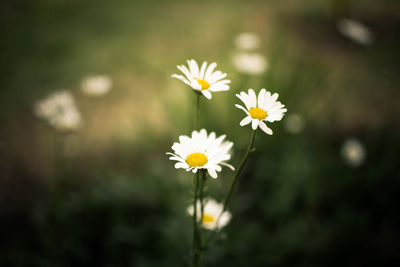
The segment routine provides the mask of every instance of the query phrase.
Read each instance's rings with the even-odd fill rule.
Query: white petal
[[[198,65],[196,61],[192,59],[193,60],[189,60],[188,62],[190,70],[190,71],[195,78],[199,77],[199,70]]]
[[[228,75],[225,73],[220,72],[222,71],[218,71],[212,74],[212,75],[208,77],[208,81],[211,83],[214,83],[226,77]]]
[[[215,179],[217,178],[217,174],[215,170],[216,169],[210,168],[207,169],[207,170],[210,176]]]
[[[247,110],[249,110],[251,108],[250,104],[248,100],[248,95],[244,92],[239,93],[241,94],[236,94],[236,95],[245,105]]]
[[[253,119],[252,122],[252,129],[255,130],[256,130],[259,124],[259,120],[257,119]]]
[[[204,81],[204,76],[207,65],[207,64],[206,60],[205,63],[204,61],[200,69],[199,75],[199,79],[203,79]]]
[[[182,158],[178,157],[169,157],[169,160],[173,160],[181,162],[185,162],[184,161]]]
[[[251,107],[256,107],[257,105],[257,98],[255,93],[253,89],[249,89],[248,92],[249,97],[248,100]]]
[[[244,126],[248,124],[252,121],[252,118],[249,116],[248,116],[243,119],[242,120],[240,123],[240,126]]]
[[[175,165],[176,170],[177,169],[181,168],[185,168],[184,169],[188,167],[189,166],[185,163],[181,162],[177,162]]]
[[[209,90],[203,90],[201,91],[204,96],[208,99],[211,99],[212,97],[212,95]]]
[[[228,91],[230,87],[227,85],[220,85],[218,86],[213,86],[208,89],[209,91],[214,92],[224,91]]]
[[[222,80],[215,83],[214,86],[222,84],[227,84],[231,83],[231,80],[229,80],[225,79],[227,80]]]
[[[191,85],[189,81],[183,76],[181,75],[174,74],[170,76],[173,78],[176,78],[180,80],[189,85]]]
[[[271,97],[268,102],[265,106],[266,110],[269,110],[275,103],[279,95],[278,93],[274,93]]]
[[[188,80],[193,79],[192,75],[189,71],[186,66],[182,65],[180,65],[176,67],[178,68],[178,69],[185,74],[188,79]]]
[[[248,111],[242,106],[241,106],[237,104],[235,104],[235,108],[236,107],[243,110],[247,115],[249,115]]]
[[[271,100],[271,94],[268,90],[264,96],[264,100],[261,107],[259,108],[261,108],[265,110],[266,110],[266,108],[269,104]]]
[[[165,153],[168,155],[171,155],[171,157],[169,157],[169,160],[176,160],[182,162],[184,161],[180,156],[169,152]]]
[[[259,93],[258,98],[258,107],[261,108],[262,108],[263,105],[266,92],[266,91],[263,87]]]
[[[217,65],[215,62],[214,62],[210,64],[206,70],[204,77],[205,80],[209,80],[208,79],[210,75],[213,71]]]
[[[191,87],[197,91],[201,91],[202,86],[199,84],[197,80],[192,80],[191,85]]]
[[[262,121],[260,121],[259,124],[260,128],[266,133],[270,135],[274,134],[273,133],[271,129],[267,127],[267,125]]]
[[[224,162],[222,162],[220,164],[228,167],[233,171],[236,169],[231,165]]]
[[[219,225],[218,229],[215,230],[219,230],[228,224],[231,218],[231,216],[229,212],[225,211],[221,216],[220,218]]]
[[[284,114],[281,112],[275,112],[269,115],[268,116],[266,119],[266,121],[272,122],[276,121],[280,121],[283,117]]]
[[[201,129],[199,133],[202,138],[205,139],[207,138],[207,133],[206,129]]]
[[[179,139],[180,143],[190,142],[190,137],[184,135],[180,135],[182,136],[179,136]],[[174,145],[176,144],[180,144],[178,143],[174,143]]]

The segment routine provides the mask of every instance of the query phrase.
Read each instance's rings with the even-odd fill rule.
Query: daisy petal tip
[[[248,116],[246,117],[240,121],[239,125],[242,126],[244,126],[248,124],[252,121],[250,116]]]
[[[215,170],[213,169],[207,169],[208,172],[211,178],[212,177],[213,179],[217,179],[217,174]]]
[[[202,91],[202,93],[207,99],[211,100],[212,98],[212,94],[208,91]]]
[[[259,121],[257,119],[253,119],[252,121],[252,125],[251,125],[253,130],[256,130],[259,125]]]

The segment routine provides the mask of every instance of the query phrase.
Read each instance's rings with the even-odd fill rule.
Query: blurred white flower
[[[248,94],[242,91],[241,93],[236,95],[245,105],[245,107],[237,104],[235,106],[238,108],[243,110],[247,115],[240,123],[240,126],[245,126],[251,122],[253,130],[256,130],[258,126],[267,134],[272,135],[273,133],[271,129],[266,126],[265,122],[269,122],[280,121],[284,115],[287,110],[284,105],[280,101],[276,101],[279,95],[276,93],[272,94],[263,89],[259,92],[258,99],[253,89],[249,89]]]
[[[174,154],[168,152],[167,154],[171,155],[170,160],[179,161],[175,164],[175,168],[182,168],[195,173],[200,169],[206,169],[212,178],[217,178],[217,172],[221,171],[221,164],[234,170],[234,167],[224,162],[231,158],[229,151],[233,145],[233,142],[224,141],[225,135],[216,138],[216,134],[212,131],[208,136],[205,129],[198,131],[193,131],[191,137],[183,135],[179,137],[179,143],[175,142],[172,147]]]
[[[297,134],[301,132],[304,128],[304,120],[302,116],[298,114],[289,114],[286,118],[284,124],[286,131],[292,134]]]
[[[221,229],[226,226],[229,222],[231,218],[231,213],[227,211],[222,213],[223,209],[223,205],[219,203],[213,199],[209,198],[204,200],[204,211],[202,219],[201,216],[201,202],[197,201],[196,207],[197,219],[201,224],[204,228],[217,231]],[[193,216],[194,210],[192,205],[190,205],[187,210],[190,215]],[[218,224],[218,229],[217,226],[217,220],[221,213]]]
[[[256,53],[238,52],[240,53],[235,54],[232,59],[234,65],[237,70],[238,71],[243,73],[250,74],[258,75],[263,73],[267,70],[268,64],[264,56],[260,54]]]
[[[260,43],[260,39],[257,35],[253,33],[248,32],[246,33],[242,33],[238,35],[235,39],[235,44],[238,49],[243,50],[253,50],[258,48]]]
[[[366,151],[362,143],[358,140],[354,138],[350,138],[344,142],[341,152],[343,158],[348,165],[352,167],[357,167],[364,163],[366,156]]]
[[[81,126],[82,122],[81,115],[75,104],[74,99],[72,95],[69,91],[63,90],[54,93],[48,96],[44,99],[36,103],[34,107],[34,111],[35,115],[41,119],[45,120],[52,126],[57,129],[62,131],[66,131],[75,130]]]
[[[207,98],[211,100],[212,96],[211,92],[224,91],[229,90],[229,86],[230,80],[221,80],[227,76],[227,74],[220,71],[214,71],[217,65],[216,63],[212,63],[207,66],[207,62],[203,62],[200,68],[195,60],[192,59],[187,61],[189,69],[183,65],[178,65],[177,68],[186,76],[174,74],[170,77],[176,78],[182,81],[197,91],[199,91]]]
[[[359,22],[355,20],[347,19],[342,19],[338,21],[337,25],[339,32],[351,40],[359,44],[367,46],[372,44],[374,40],[374,37],[372,33],[366,26]]]
[[[111,89],[113,84],[111,78],[105,75],[99,75],[95,76],[89,76],[85,78],[82,82],[82,84],[81,88],[83,93],[90,96],[101,96],[107,94]]]

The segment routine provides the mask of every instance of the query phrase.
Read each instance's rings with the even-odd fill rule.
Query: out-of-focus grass
[[[233,84],[229,92],[213,94],[213,101],[203,100],[201,125],[235,142],[232,162],[237,163],[247,144],[250,129],[238,127],[244,113],[232,106],[238,102],[234,94],[251,87],[257,90],[263,87],[280,94],[280,99],[288,108],[288,114],[297,113],[304,117],[307,128],[299,135],[286,134],[281,121],[272,125],[273,137],[258,134],[256,142],[257,148],[243,174],[231,210],[235,216],[217,246],[213,246],[205,260],[209,265],[256,266],[291,266],[384,265],[398,259],[396,247],[398,218],[396,211],[399,170],[397,166],[399,146],[398,117],[398,31],[400,6],[393,1],[352,1],[352,13],[369,26],[376,36],[376,42],[370,47],[359,47],[339,35],[327,1],[207,1],[203,3],[192,1],[40,1],[10,1],[2,4],[0,20],[2,24],[0,48],[1,65],[0,117],[2,141],[0,145],[1,173],[0,206],[2,235],[0,265],[28,266],[170,266],[183,265],[189,257],[191,222],[185,212],[191,198],[192,175],[175,169],[164,154],[180,134],[189,134],[192,127],[194,95],[179,81],[169,77],[188,58],[218,62],[218,68],[227,72]],[[72,89],[85,122],[83,128],[76,133],[61,135],[33,117],[32,104],[58,88]],[[260,34],[262,46],[257,50],[268,58],[269,68],[264,76],[248,77],[238,74],[231,63],[234,37],[243,30]],[[90,99],[79,92],[81,79],[94,72],[111,75],[115,85],[110,94],[98,99]],[[340,159],[340,145],[348,136],[356,136],[366,145],[367,162],[358,169],[350,169]],[[230,170],[224,170],[218,180],[210,180],[206,191],[221,200],[230,181]]]

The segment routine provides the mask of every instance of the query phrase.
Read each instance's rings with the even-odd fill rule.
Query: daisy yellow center
[[[201,153],[196,152],[189,155],[186,160],[187,164],[191,167],[200,167],[204,165],[208,162],[207,156]]]
[[[202,218],[202,223],[210,223],[214,222],[214,216],[209,214],[204,214]]]
[[[201,86],[201,90],[205,90],[209,88],[210,86],[210,84],[206,81],[201,79],[197,79],[198,82]]]
[[[266,118],[267,116],[267,112],[262,109],[258,108],[251,108],[249,111],[250,115],[253,119],[257,119],[262,120]]]

